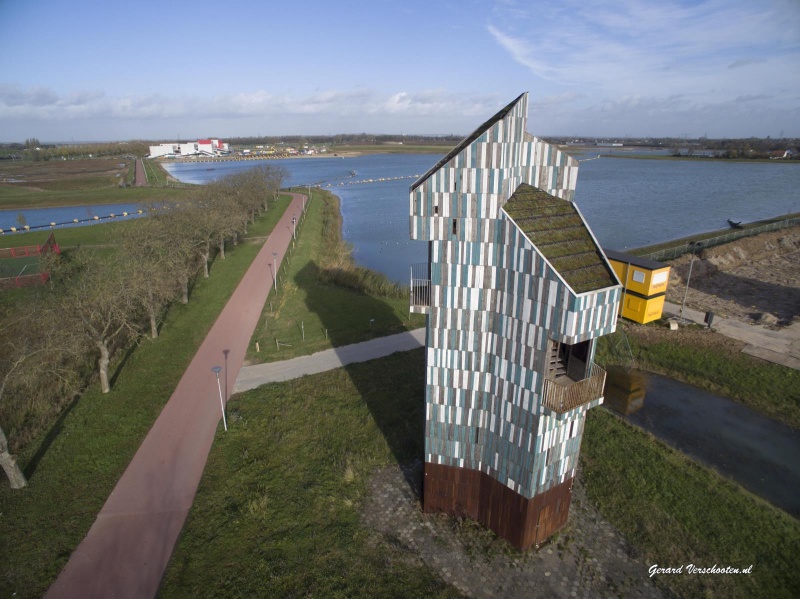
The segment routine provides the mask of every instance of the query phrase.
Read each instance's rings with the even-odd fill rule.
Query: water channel
[[[800,517],[800,431],[782,423],[763,416],[736,402],[670,378],[640,370],[624,371],[611,367],[609,373],[605,403],[632,423],[650,432],[671,446],[715,470],[796,517]]]
[[[800,210],[800,164],[749,162],[661,160],[603,157],[587,153],[575,155],[581,163],[575,200],[601,244],[606,247],[620,250],[663,242],[693,234],[727,227],[727,219],[748,222]],[[341,197],[344,237],[353,247],[353,255],[358,263],[385,273],[394,280],[407,284],[409,265],[426,259],[426,243],[409,241],[409,187],[415,176],[426,172],[441,156],[434,154],[377,154],[354,157],[300,158],[296,159],[166,163],[167,170],[182,182],[203,184],[233,172],[249,169],[262,164],[283,167],[288,173],[287,185],[318,184]],[[87,209],[101,215],[131,211],[132,204],[27,210],[0,210],[0,229],[18,225],[17,216],[22,211],[29,226],[86,218]],[[55,215],[55,211],[66,211],[65,217]]]

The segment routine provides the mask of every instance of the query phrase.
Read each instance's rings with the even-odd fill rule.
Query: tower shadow
[[[424,349],[397,352],[383,359],[379,368],[373,361],[354,363],[343,366],[361,398],[365,403],[414,493],[419,497],[421,493],[422,464],[424,460],[425,389],[425,369]],[[319,289],[323,284],[319,282],[320,267],[312,262],[299,272],[295,280],[298,286],[306,291],[306,304],[308,309],[319,317],[323,327],[328,329],[328,335],[335,352],[337,346],[352,343],[352,332],[341,329],[333,308],[326,303]],[[404,324],[387,302],[363,294],[357,309],[361,312],[365,323],[380,323],[383,329],[402,329]],[[372,337],[381,336],[376,332]]]

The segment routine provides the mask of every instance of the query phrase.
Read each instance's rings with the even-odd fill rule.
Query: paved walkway
[[[134,186],[139,187],[146,186],[148,182],[142,159],[136,159],[135,164],[135,169]]]
[[[741,341],[746,344],[742,352],[785,366],[800,370],[800,322],[796,322],[791,325],[776,331],[757,325],[750,325],[733,319],[721,318],[716,316],[713,320],[712,329],[725,336]],[[704,324],[705,313],[694,309],[686,308],[683,315],[686,319],[700,324]],[[668,315],[679,316],[681,311],[679,305],[665,302],[664,313]]]
[[[413,350],[425,346],[425,329],[421,328],[411,331],[374,339],[367,341],[322,351],[308,356],[303,356],[283,361],[249,366],[241,368],[233,390],[236,393],[252,389],[267,383],[285,381],[307,375],[315,374],[338,368],[353,363],[384,357],[396,352]]]
[[[193,501],[221,416],[219,394],[212,366],[223,366],[221,377],[228,398],[243,361],[246,350],[272,285],[271,268],[275,251],[279,265],[291,241],[291,218],[302,211],[303,195],[293,194],[292,202],[262,248],[208,334],[163,410],[103,507],[89,532],[49,590],[46,597],[93,598],[146,598],[155,596],[178,536]]]

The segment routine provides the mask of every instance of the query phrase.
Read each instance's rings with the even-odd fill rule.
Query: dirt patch
[[[362,522],[372,533],[369,543],[388,549],[393,561],[428,565],[444,580],[469,597],[527,598],[532,597],[661,597],[665,595],[649,578],[648,566],[620,533],[602,517],[586,497],[578,475],[574,486],[568,525],[538,550],[518,551],[477,523],[442,515],[423,514],[420,503],[422,464],[417,462],[403,467],[389,467],[378,472],[369,481],[369,494],[362,516]]]
[[[640,344],[645,346],[663,342],[683,346],[716,350],[722,350],[734,354],[739,353],[746,344],[741,341],[724,336],[710,329],[701,327],[682,327],[675,331],[670,330],[667,326],[659,326],[653,325],[643,326],[619,320],[618,329],[624,332],[630,337],[635,338]]]
[[[691,276],[686,305],[695,309],[746,322],[778,328],[788,325],[800,318],[800,226],[746,238],[720,246],[703,250],[695,259],[693,267],[691,254],[669,262],[672,268],[667,300],[679,304],[683,301],[688,274],[691,266]]]

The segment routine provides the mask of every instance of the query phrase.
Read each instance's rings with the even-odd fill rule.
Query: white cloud
[[[709,84],[741,88],[748,84],[726,70],[758,65],[767,76],[754,83],[763,85],[766,79],[773,83],[787,77],[797,86],[800,60],[800,5],[782,0],[757,2],[710,0],[686,3],[676,1],[646,2],[619,0],[612,3],[598,0],[564,0],[557,5],[536,3],[511,6],[497,5],[487,30],[499,45],[507,51],[513,60],[529,69],[533,74],[553,84],[572,87],[593,87],[605,92],[622,89],[625,93],[674,93],[691,87],[702,90]]]
[[[206,123],[214,122],[225,131],[239,131],[261,121],[273,124],[304,123],[306,132],[338,130],[372,130],[378,132],[389,132],[398,130],[425,132],[429,126],[438,131],[468,131],[476,121],[491,115],[506,99],[494,94],[459,94],[440,89],[412,92],[381,93],[368,89],[346,91],[326,90],[304,95],[268,92],[264,90],[203,97],[194,96],[136,95],[111,96],[89,91],[61,95],[51,89],[37,88],[27,90],[8,85],[0,85],[0,128],[12,136],[14,128],[21,131],[23,120],[27,131],[36,129],[37,124],[63,127],[71,121],[85,123],[94,120],[108,123],[141,122],[147,124],[148,130],[181,127],[180,123],[194,121]],[[114,133],[108,132],[100,136],[104,138]]]

